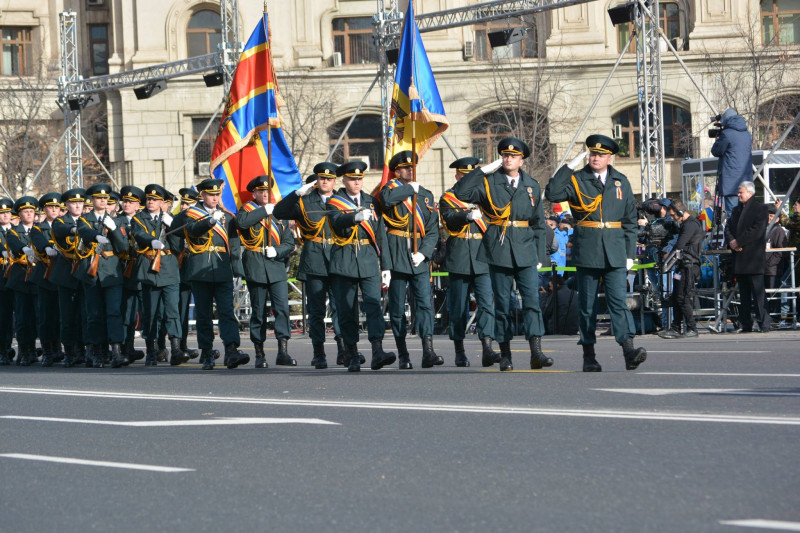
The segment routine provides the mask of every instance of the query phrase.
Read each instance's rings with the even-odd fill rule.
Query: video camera
[[[711,121],[715,127],[713,128],[709,128],[708,133],[709,138],[715,138],[719,137],[719,136],[722,131],[721,122],[722,115],[719,114],[711,117]]]

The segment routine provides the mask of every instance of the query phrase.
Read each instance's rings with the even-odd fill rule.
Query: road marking
[[[642,372],[636,372],[636,375],[661,375],[668,376],[672,375],[677,376],[719,376],[742,377],[800,377],[800,374],[789,374],[767,373],[730,373],[698,372],[649,372],[646,371]]]
[[[800,396],[800,392],[773,390],[745,389],[665,389],[653,388],[651,389],[592,389],[597,391],[612,392],[643,395],[654,396],[660,396],[684,394],[734,395],[759,396],[770,396],[789,397]]]
[[[786,531],[800,531],[800,522],[793,522],[772,520],[760,519],[749,519],[747,520],[741,520],[719,521],[720,525],[728,525],[733,526],[766,529]]]
[[[759,351],[751,350],[741,350],[737,351],[733,350],[652,350],[648,349],[647,354],[714,354],[718,353],[723,354],[761,354],[772,353],[772,351],[766,350]]]
[[[304,424],[327,425],[341,425],[338,423],[315,418],[213,418],[194,420],[127,421],[115,421],[60,418],[6,415],[0,417],[2,419],[71,423],[133,427],[172,427],[195,426],[242,425],[277,424]]]
[[[7,454],[0,454],[0,457],[57,463],[92,466],[139,470],[166,473],[190,472],[195,471],[194,469],[138,464],[88,460],[73,458],[47,456],[26,454],[9,453]]]
[[[609,410],[598,410],[475,405],[463,404],[437,404],[341,401],[327,400],[302,400],[236,397],[175,395],[47,389],[0,387],[0,392],[41,395],[117,399],[131,399],[228,404],[266,405],[296,407],[318,407],[408,411],[449,412],[484,414],[502,414],[536,416],[627,419],[642,420],[677,421],[800,426],[800,417],[782,417],[751,415],[711,415],[706,413]]]

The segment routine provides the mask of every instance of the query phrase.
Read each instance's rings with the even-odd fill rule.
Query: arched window
[[[187,37],[188,53],[189,57],[203,55],[218,51],[218,46],[221,42],[221,18],[218,12],[210,10],[201,10],[192,15],[187,28]]]
[[[689,111],[675,105],[665,103],[663,107],[664,143],[664,157],[691,157],[692,137],[691,115]],[[636,158],[640,157],[639,144],[639,129],[638,106],[631,106],[612,117],[613,124],[622,126],[622,139],[618,140],[620,147],[619,157],[627,157]]]
[[[800,3],[796,0],[761,0],[761,8],[763,35],[763,45],[785,45],[800,44]]]
[[[659,5],[659,25],[669,39],[676,50],[688,50],[688,38],[685,27],[685,15],[681,10],[677,2],[666,2],[662,1]],[[626,23],[617,25],[618,49],[620,53],[630,37],[633,27],[633,23]],[[630,53],[635,53],[635,39],[626,51]]]
[[[778,97],[759,107],[759,128],[761,136],[760,147],[768,150],[781,137],[788,126],[800,112],[800,94],[791,94]],[[788,149],[800,149],[800,132],[797,128],[793,128],[789,135],[781,144],[781,148]]]
[[[549,162],[550,154],[549,130],[546,116],[539,114],[529,109],[522,109],[505,108],[505,109],[488,112],[476,118],[470,122],[470,134],[472,150],[472,155],[486,162],[496,159],[496,145],[505,136],[515,136],[528,143],[533,151],[532,157],[538,163],[544,163]]]
[[[368,158],[370,169],[382,169],[384,162],[382,126],[382,118],[377,115],[359,115],[355,119],[332,156],[332,161],[336,164],[341,164],[349,160],[356,159]],[[349,120],[349,118],[340,121],[328,128],[328,133],[331,147],[334,146]]]

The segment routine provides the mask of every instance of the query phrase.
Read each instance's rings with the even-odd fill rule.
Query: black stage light
[[[526,30],[521,27],[517,27],[488,33],[487,35],[492,48],[500,47],[514,44],[523,40],[526,35]]]
[[[150,83],[144,86],[134,88],[134,92],[138,100],[146,99],[165,90],[167,85],[165,80],[159,80],[159,81]]]
[[[224,78],[222,72],[212,72],[203,76],[204,81],[206,86],[209,87],[219,86],[224,84]]]
[[[638,4],[635,0],[609,9],[607,11],[613,26],[616,25],[632,22],[636,19],[636,15]]]
[[[387,61],[389,64],[396,64],[398,60],[399,54],[399,49],[395,48],[391,49],[387,49],[386,51],[386,55]]]

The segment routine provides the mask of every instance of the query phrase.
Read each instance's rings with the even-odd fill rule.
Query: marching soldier
[[[189,316],[189,311],[191,299],[191,284],[186,275],[186,268],[188,264],[186,260],[187,250],[183,231],[177,229],[184,226],[187,222],[185,211],[197,203],[199,199],[198,192],[190,188],[181,188],[180,193],[180,212],[174,216],[172,227],[176,229],[172,237],[176,243],[177,259],[180,271],[179,298],[179,312],[182,335],[180,345],[180,350],[192,360],[200,355],[198,350],[188,348]]]
[[[84,362],[84,343],[83,326],[86,317],[82,284],[73,274],[79,263],[79,238],[77,234],[77,222],[81,216],[87,191],[81,188],[74,188],[62,194],[60,200],[66,207],[67,213],[55,219],[51,225],[51,233],[54,248],[58,251],[49,279],[58,287],[58,304],[61,321],[60,336],[65,352],[64,367],[71,367]]]
[[[58,286],[51,281],[52,272],[58,255],[52,235],[52,224],[61,212],[61,195],[57,193],[48,193],[39,198],[39,206],[45,218],[31,229],[31,240],[37,261],[30,279],[37,287],[37,307],[38,333],[43,352],[42,361],[42,366],[47,367],[61,361],[59,332],[60,316],[58,304]]]
[[[127,250],[118,255],[123,264],[123,286],[122,295],[124,308],[123,313],[123,323],[125,334],[125,341],[123,347],[123,358],[130,363],[145,357],[145,353],[140,350],[135,350],[134,346],[137,315],[143,310],[141,280],[137,277],[135,269],[137,261],[137,256],[135,244],[132,238],[132,221],[146,201],[144,193],[140,188],[131,185],[120,188],[122,213],[114,220],[128,237]]]
[[[275,207],[274,215],[283,220],[295,220],[303,241],[297,278],[302,281],[308,305],[309,335],[312,341],[313,353],[312,365],[319,369],[327,368],[327,358],[324,350],[325,332],[326,298],[331,302],[333,327],[338,350],[337,365],[343,365],[345,348],[341,335],[329,271],[330,259],[333,241],[325,213],[327,202],[332,195],[335,185],[337,165],[329,162],[321,162],[314,167],[314,172],[306,181],[304,186],[283,198]]]
[[[510,342],[513,337],[511,314],[512,286],[515,280],[522,299],[524,327],[531,351],[530,366],[533,370],[551,366],[554,362],[541,351],[541,343],[544,327],[538,296],[538,267],[546,257],[544,212],[541,203],[541,188],[536,180],[522,170],[523,160],[530,156],[530,147],[520,139],[509,137],[500,141],[497,148],[502,159],[466,174],[452,189],[458,200],[479,205],[483,214],[488,220],[487,231],[477,258],[488,263],[495,304],[495,333],[501,349],[500,371],[513,370]]]
[[[336,175],[343,178],[343,187],[327,201],[327,207],[334,243],[330,261],[330,272],[333,277],[333,286],[340,326],[347,351],[345,362],[350,372],[360,372],[360,357],[357,349],[359,322],[358,289],[361,289],[363,309],[366,315],[368,335],[372,348],[371,369],[377,370],[394,362],[396,358],[394,353],[383,351],[382,342],[386,330],[381,305],[381,271],[382,251],[385,240],[385,231],[377,202],[369,195],[361,191],[366,164],[360,161],[351,161],[337,168]]]
[[[29,196],[25,196],[18,199],[13,206],[20,219],[19,223],[15,228],[10,228],[6,235],[11,267],[6,280],[6,286],[15,292],[15,327],[18,345],[17,365],[29,366],[36,362],[36,340],[37,336],[36,301],[37,293],[35,284],[30,279],[36,260],[35,254],[31,240],[31,234],[38,205],[36,198]]]
[[[488,226],[478,206],[464,203],[449,188],[440,199],[440,212],[444,228],[448,236],[443,269],[449,273],[448,313],[449,317],[449,335],[455,346],[456,366],[465,367],[470,366],[470,362],[466,355],[463,342],[466,331],[470,287],[473,287],[477,304],[476,319],[477,330],[482,346],[482,366],[487,367],[499,362],[501,355],[492,349],[495,319],[491,283],[488,264],[477,259]],[[465,157],[454,161],[449,167],[456,170],[455,176],[456,182],[475,169],[479,162],[479,158]]]
[[[646,360],[647,354],[645,348],[635,348],[632,341],[635,333],[633,318],[626,305],[627,271],[633,267],[637,236],[637,217],[635,201],[628,179],[610,165],[612,156],[619,151],[619,145],[612,139],[603,135],[591,135],[585,139],[589,154],[589,164],[578,169],[587,152],[581,154],[568,164],[559,168],[546,187],[546,198],[553,202],[568,201],[577,222],[573,236],[572,258],[576,267],[579,314],[580,343],[583,348],[583,372],[600,372],[602,369],[595,356],[596,300],[599,283],[602,278],[608,308],[616,340],[622,347],[627,370],[633,370]]]
[[[121,196],[113,190],[109,192],[109,197],[107,201],[106,211],[107,215],[113,218],[117,218],[119,214],[121,206]]]
[[[432,193],[413,180],[412,151],[403,151],[393,156],[389,163],[389,169],[395,173],[397,178],[388,182],[381,190],[380,195],[387,235],[384,256],[389,272],[389,311],[392,329],[398,349],[400,369],[412,369],[406,342],[405,300],[409,285],[413,293],[416,325],[423,347],[422,368],[428,368],[443,364],[444,360],[434,352],[432,340],[433,330],[433,310],[432,305],[429,260],[438,241],[438,217]],[[412,198],[417,195],[416,218],[413,214]],[[412,249],[412,241],[415,237],[418,243],[418,251]]]
[[[14,335],[14,324],[13,320],[14,304],[14,291],[7,287],[5,274],[11,266],[11,261],[6,238],[7,234],[11,228],[11,213],[13,206],[13,202],[5,198],[0,198],[0,251],[2,255],[0,259],[0,307],[0,366],[9,366],[16,353],[11,347]]]
[[[195,305],[198,343],[201,350],[201,360],[203,370],[213,370],[214,364],[213,343],[214,339],[213,306],[215,301],[219,322],[219,332],[225,346],[225,364],[230,369],[246,364],[251,360],[248,355],[238,350],[240,339],[238,324],[233,307],[233,276],[241,277],[240,246],[234,216],[219,205],[223,180],[210,178],[197,185],[202,199],[196,205],[186,210],[187,223],[184,229],[184,235],[189,252],[187,259],[187,278],[191,281]]]
[[[269,176],[260,176],[253,179],[247,186],[247,190],[253,194],[253,200],[244,204],[237,214],[236,221],[239,231],[241,243],[244,248],[242,255],[242,262],[251,304],[250,331],[250,338],[254,345],[256,357],[255,368],[268,368],[263,348],[267,326],[266,303],[268,293],[274,320],[274,331],[279,347],[275,365],[296,366],[297,362],[288,353],[287,344],[291,334],[289,323],[288,282],[285,262],[294,250],[295,242],[289,224],[272,216],[275,205],[269,202]]]
[[[136,278],[142,282],[144,321],[144,330],[146,341],[146,366],[156,366],[157,362],[156,341],[161,323],[160,318],[164,317],[168,336],[170,341],[170,365],[175,366],[188,361],[188,357],[184,355],[180,348],[180,340],[182,336],[179,312],[179,285],[180,279],[177,258],[177,249],[178,239],[169,239],[166,235],[173,221],[172,216],[167,212],[162,212],[162,204],[169,194],[164,188],[156,184],[150,184],[145,187],[146,208],[133,218],[131,231],[138,255],[136,266]]]
[[[77,233],[83,245],[79,253],[82,260],[75,275],[83,282],[88,327],[86,340],[92,345],[93,365],[96,369],[105,366],[107,345],[111,343],[111,364],[114,369],[125,364],[121,346],[125,339],[122,312],[122,302],[123,268],[117,254],[127,250],[127,237],[106,210],[110,187],[105,184],[94,184],[87,191],[87,196],[91,197],[93,209],[81,217],[77,223]]]

